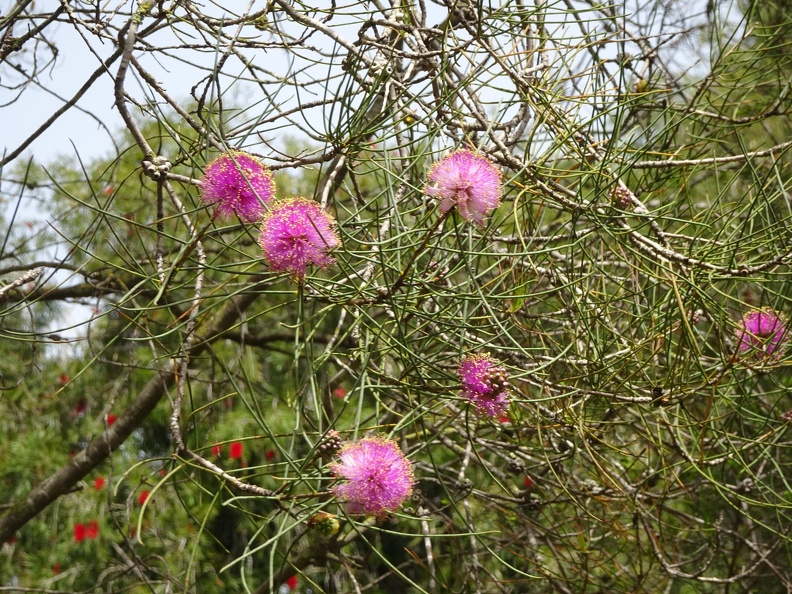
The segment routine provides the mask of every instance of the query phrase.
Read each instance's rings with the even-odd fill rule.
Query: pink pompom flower
[[[299,197],[295,197],[277,202],[265,216],[263,220],[259,242],[265,257],[273,271],[287,271],[299,280],[304,279],[309,265],[325,268],[335,262],[328,252],[340,244],[340,240],[334,229],[335,220],[314,201]]]
[[[459,371],[463,395],[474,405],[479,413],[492,417],[499,417],[504,414],[509,405],[508,388],[508,378],[505,368],[488,354],[473,354],[464,358],[460,364]]]
[[[205,175],[200,184],[202,203],[215,205],[215,216],[228,219],[235,213],[244,221],[250,223],[260,220],[264,212],[263,203],[268,203],[273,199],[276,187],[273,177],[268,167],[255,157],[243,152],[233,151],[217,158],[206,167]]]
[[[411,494],[415,482],[411,464],[394,441],[380,437],[369,437],[343,446],[339,453],[340,462],[329,465],[331,470],[346,481],[333,488],[334,495],[346,501],[348,513],[372,515],[381,517],[398,508]]]
[[[739,340],[738,350],[743,351],[756,350],[767,355],[771,355],[784,345],[787,334],[787,325],[785,319],[769,308],[754,310],[744,314],[739,324],[738,336]]]
[[[465,220],[472,220],[479,224],[483,224],[487,213],[499,205],[501,193],[500,170],[484,156],[467,150],[460,150],[454,152],[432,165],[428,173],[428,183],[425,189],[427,195],[440,199],[440,210],[445,213],[455,206]]]

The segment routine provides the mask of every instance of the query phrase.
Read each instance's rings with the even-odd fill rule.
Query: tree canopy
[[[787,592],[792,588],[790,336],[792,234],[790,197],[790,14],[785,2],[705,3],[570,0],[301,2],[284,0],[227,5],[187,1],[122,3],[17,1],[0,4],[0,103],[8,113],[45,92],[59,103],[14,125],[27,131],[0,153],[0,555],[0,592],[490,592],[627,593]],[[106,146],[87,155],[55,129],[67,121],[85,121],[106,136]],[[38,156],[45,143],[57,143],[57,158]],[[57,88],[66,63],[69,86]]]

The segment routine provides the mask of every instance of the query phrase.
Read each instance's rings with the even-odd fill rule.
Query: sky
[[[8,152],[14,149],[50,115],[62,105],[65,98],[71,98],[104,58],[111,54],[114,48],[108,41],[100,43],[94,38],[87,38],[91,45],[69,24],[62,23],[52,26],[52,40],[59,49],[59,58],[39,78],[40,86],[25,89],[22,101],[13,101],[16,93],[0,87],[0,106],[3,124],[0,139],[0,151]],[[117,134],[124,124],[113,106],[113,76],[117,69],[117,61],[78,102],[76,106],[60,118],[23,153],[42,163],[50,162],[63,156],[87,159],[98,156],[112,149],[111,134]],[[210,49],[204,52],[173,53],[174,60],[166,61],[154,60],[141,51],[135,54],[178,101],[189,102],[191,88],[206,74],[189,65],[190,60],[204,68],[211,68],[218,55]],[[291,66],[282,53],[264,50],[256,58],[260,64],[280,75],[288,75]],[[178,33],[176,28],[160,34],[160,40],[167,42],[179,41],[193,43],[199,40]],[[2,87],[23,80],[5,68],[0,70]],[[445,13],[428,1],[429,23],[438,23]],[[676,62],[680,64],[698,59],[684,47],[678,48]],[[344,24],[335,20],[332,27],[353,40],[357,37],[351,27],[346,32]],[[330,50],[329,40],[313,35],[311,43]],[[0,0],[0,14],[7,13],[13,0]],[[210,4],[204,7],[219,17],[224,16],[224,10]],[[701,1],[686,3],[687,11],[696,12]],[[268,40],[268,33],[261,33],[261,41]],[[105,123],[106,127],[101,126],[97,120]]]
[[[2,141],[3,150],[8,151],[15,149],[53,113],[63,105],[63,99],[71,99],[99,64],[99,60],[88,48],[83,40],[72,27],[58,23],[56,30],[55,41],[61,54],[54,64],[39,79],[41,84],[25,91],[23,100],[6,105],[16,94],[6,89],[0,89],[4,126]],[[65,113],[34,142],[24,153],[43,163],[49,162],[63,155],[74,156],[78,154],[83,158],[96,157],[112,149],[110,133],[117,134],[123,123],[113,106],[113,84],[110,73],[101,76],[72,109]],[[169,73],[169,83],[181,79],[184,86],[190,82],[182,69]],[[111,54],[112,47],[96,48],[104,51],[100,56],[104,58]],[[97,119],[106,123],[107,128],[100,125]]]

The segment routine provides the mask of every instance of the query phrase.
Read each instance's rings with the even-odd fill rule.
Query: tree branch
[[[0,543],[5,541],[62,495],[68,492],[81,480],[113,453],[146,418],[176,380],[177,370],[157,370],[154,377],[143,388],[133,402],[101,436],[93,440],[66,465],[35,487],[0,517]],[[188,352],[189,356],[195,356],[207,348],[234,324],[238,317],[258,298],[258,293],[253,291],[258,283],[262,281],[262,277],[255,277],[248,291],[231,299],[220,314],[213,326],[205,333],[206,339],[195,344]]]

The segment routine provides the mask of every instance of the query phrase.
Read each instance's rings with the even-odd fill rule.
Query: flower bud
[[[331,536],[337,534],[340,528],[340,523],[335,515],[323,512],[318,512],[311,517],[308,521],[308,526],[319,533],[324,536]]]

